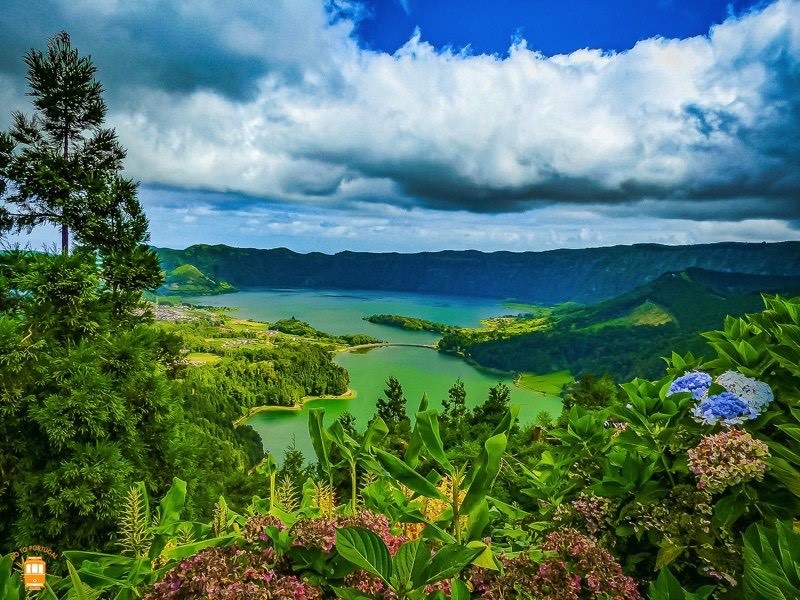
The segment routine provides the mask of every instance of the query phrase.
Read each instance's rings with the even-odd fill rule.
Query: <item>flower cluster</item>
[[[479,567],[472,567],[469,573],[469,582],[474,592],[480,598],[495,600],[505,600],[515,598],[532,598],[534,575],[537,569],[528,555],[522,554],[515,557],[509,557],[501,554],[498,558],[503,566],[502,574],[497,571]]]
[[[436,522],[450,506],[450,502],[439,498],[428,498],[424,497],[417,500],[421,513],[428,522]],[[425,523],[405,523],[402,527],[404,535],[411,539],[419,539],[425,527]],[[453,497],[453,492],[454,478],[448,475],[442,478],[437,487],[444,497],[449,499]],[[459,525],[463,532],[467,525],[467,516],[462,514],[459,518]],[[462,503],[466,495],[466,490],[460,489],[458,493],[458,502]],[[410,499],[413,495],[413,491],[408,488],[404,488],[404,494]],[[458,484],[460,488],[460,479]]]
[[[733,394],[746,402],[758,412],[760,412],[768,405],[772,402],[774,398],[773,393],[769,385],[761,381],[747,377],[735,371],[727,371],[715,379],[717,383]]]
[[[716,434],[703,437],[697,447],[689,450],[689,469],[698,478],[697,487],[712,493],[720,492],[733,485],[754,479],[762,479],[766,466],[764,459],[770,455],[766,443],[755,439],[748,433],[738,429],[730,429]]]
[[[711,375],[700,371],[690,371],[674,380],[668,391],[668,395],[680,393],[690,393],[698,403],[694,410],[694,417],[706,424],[714,424],[721,422],[727,425],[740,424],[747,420],[755,419],[774,398],[771,387],[767,384],[734,371],[727,371],[716,378],[713,382],[722,387],[724,391],[712,396],[708,396],[712,383]]]
[[[577,498],[570,503],[560,504],[556,509],[553,516],[554,521],[563,524],[573,524],[586,530],[591,534],[596,534],[607,525],[613,506],[612,501],[608,498],[580,493]]]
[[[680,393],[691,393],[693,399],[697,400],[705,398],[712,381],[711,376],[704,372],[700,371],[690,371],[674,380],[668,391],[668,395]]]
[[[733,425],[742,423],[747,420],[755,419],[759,413],[749,404],[732,393],[726,391],[717,395],[711,396],[697,405],[694,410],[694,415],[697,419],[706,424],[715,424],[720,421],[727,425]]]
[[[379,578],[362,569],[358,569],[345,576],[344,583],[347,587],[357,590],[362,594],[370,598],[381,598],[385,600],[393,600],[397,596],[391,592]]]
[[[346,586],[357,590],[362,594],[370,598],[379,598],[383,600],[397,600],[397,595],[391,590],[377,577],[361,569],[357,569],[345,577],[344,582]],[[436,591],[441,591],[445,596],[449,598],[451,594],[451,580],[447,579],[425,586],[426,595]]]
[[[579,590],[590,597],[600,597],[618,600],[636,600],[642,598],[633,579],[623,573],[622,568],[609,552],[597,544],[596,540],[573,529],[564,529],[548,533],[541,549],[558,553],[558,557],[549,559],[539,566],[539,570],[534,579],[534,589],[538,590],[536,597],[542,600],[551,600],[582,597],[573,593],[576,587],[580,584]],[[564,577],[567,573],[572,577]]]
[[[223,548],[210,548],[184,560],[165,575],[146,596],[144,600],[189,600],[197,598],[214,598],[220,600],[315,600],[322,597],[322,591],[293,575],[279,574],[264,553],[245,550],[233,545]]]
[[[643,598],[632,578],[624,574],[620,565],[608,551],[599,546],[593,538],[582,534],[574,529],[567,528],[547,534],[541,550],[557,554],[536,566],[527,555],[520,555],[514,558],[500,557],[504,567],[502,575],[496,572],[477,568],[472,571],[470,579],[474,592],[487,599],[534,598],[538,600],[578,600],[582,598],[600,598],[616,600],[639,600]]]
[[[265,528],[271,526],[276,528],[281,531],[286,529],[280,519],[271,515],[257,515],[248,519],[242,532],[243,536],[247,541],[252,543],[257,541],[269,543],[270,539],[266,532]]]
[[[587,531],[590,533],[595,534],[601,530],[607,523],[612,507],[611,499],[600,496],[591,496],[581,493],[578,498],[572,501],[572,506],[577,513],[584,519]]]
[[[394,534],[391,530],[389,522],[385,515],[363,509],[354,515],[344,516],[338,515],[330,519],[325,518],[303,519],[296,522],[291,531],[294,540],[293,545],[298,546],[319,548],[330,553],[335,544],[335,537],[336,529],[346,527],[362,527],[370,530],[377,534],[384,541],[392,555],[407,539],[403,536]]]

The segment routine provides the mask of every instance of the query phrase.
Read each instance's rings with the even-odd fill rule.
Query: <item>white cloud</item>
[[[434,49],[418,32],[394,55],[359,48],[352,31],[359,3],[337,0],[335,19],[320,0],[278,0],[268,3],[202,2],[132,3],[60,0],[55,14],[84,24],[81,46],[109,68],[110,119],[128,150],[127,173],[144,183],[221,193],[204,196],[214,214],[157,205],[156,195],[147,193],[154,231],[182,229],[182,239],[198,241],[194,235],[246,235],[269,246],[269,235],[369,243],[390,237],[407,246],[540,248],[651,240],[677,244],[736,234],[747,239],[797,237],[783,220],[798,219],[800,127],[800,0],[778,0],[762,10],[726,21],[704,36],[683,40],[649,39],[620,54],[588,49],[552,57],[541,56],[520,38],[504,57]],[[18,102],[22,81],[0,86],[0,102]],[[744,206],[737,213],[719,210],[721,199]],[[174,219],[160,226],[159,217]]]
[[[128,168],[140,180],[184,187],[239,192],[272,200],[320,203],[359,199],[489,211],[517,209],[527,201],[627,201],[643,198],[700,198],[758,190],[767,172],[785,169],[792,158],[769,152],[762,139],[772,128],[790,125],[791,116],[768,96],[778,82],[780,61],[796,69],[800,59],[800,2],[780,0],[761,12],[731,20],[713,29],[709,36],[680,40],[650,39],[616,55],[588,49],[547,59],[519,42],[506,57],[465,55],[436,50],[416,35],[394,55],[358,49],[347,24],[328,25],[307,3],[281,5],[279,9],[294,25],[284,58],[291,56],[301,76],[293,83],[266,73],[250,101],[235,100],[207,90],[183,93],[138,89],[136,105],[110,115],[129,151]],[[229,20],[218,34],[236,52],[277,54],[270,27],[280,19]],[[299,27],[297,13],[311,18]],[[797,98],[785,98],[795,109]]]

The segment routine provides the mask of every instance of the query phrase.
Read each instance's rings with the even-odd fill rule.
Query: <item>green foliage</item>
[[[684,589],[668,568],[660,569],[657,579],[649,584],[649,600],[707,600],[714,590],[714,586],[705,586],[695,592],[690,592]]]
[[[400,599],[427,598],[425,587],[456,575],[463,570],[480,554],[481,550],[453,544],[444,545],[432,556],[431,550],[421,539],[402,544],[393,558],[380,537],[371,531],[361,528],[344,528],[336,531],[336,549],[344,559],[378,578]],[[337,589],[337,593],[343,597],[357,597],[358,591]]]
[[[175,268],[166,275],[163,286],[159,289],[159,293],[174,295],[181,294],[186,296],[207,295],[230,293],[237,291],[234,287],[224,280],[217,281],[204,274],[196,266],[185,264]]]
[[[169,482],[163,466],[177,414],[167,398],[168,385],[163,361],[168,354],[166,339],[134,315],[119,316],[113,291],[101,284],[93,255],[81,251],[69,256],[11,252],[0,255],[0,271],[5,282],[4,311],[0,316],[0,347],[15,348],[0,361],[0,458],[5,479],[16,482],[0,498],[5,543],[16,546],[34,543],[48,543],[57,547],[106,545],[132,480],[143,480],[148,489],[155,490]]]
[[[372,323],[385,325],[413,331],[430,331],[436,333],[445,333],[455,329],[454,327],[418,318],[395,315],[379,314],[381,315],[371,315],[363,319]]]
[[[391,433],[395,433],[401,426],[408,423],[408,418],[406,410],[406,400],[400,383],[394,376],[390,376],[386,382],[386,387],[384,391],[385,398],[379,398],[376,405],[376,415],[385,422]]]
[[[786,600],[800,596],[800,573],[797,568],[800,563],[800,536],[791,525],[778,522],[774,528],[755,523],[744,533],[744,572],[743,583],[745,599],[752,600],[763,598]]]

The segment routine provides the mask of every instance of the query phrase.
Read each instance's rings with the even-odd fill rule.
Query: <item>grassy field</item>
[[[515,382],[518,386],[541,394],[553,396],[560,396],[563,386],[573,381],[573,377],[570,372],[565,370],[542,375],[530,373],[522,373]]]
[[[605,328],[610,327],[656,326],[665,324],[674,320],[671,315],[653,302],[647,301],[635,308],[627,315],[592,325],[585,330],[591,332],[599,331]]]
[[[194,364],[213,364],[219,362],[221,359],[221,357],[215,354],[204,352],[190,352],[186,357],[187,361]]]

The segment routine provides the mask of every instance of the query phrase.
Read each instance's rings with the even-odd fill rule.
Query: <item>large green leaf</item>
[[[769,473],[778,479],[796,496],[800,497],[800,472],[785,460],[775,456],[770,456],[765,459]]]
[[[704,586],[693,592],[684,589],[668,568],[664,568],[660,570],[658,577],[655,582],[650,582],[648,593],[649,600],[706,600],[714,590],[714,586]]]
[[[416,414],[416,424],[419,434],[428,453],[434,460],[451,474],[455,472],[454,468],[447,457],[444,450],[439,428],[439,422],[436,410],[423,411]]]
[[[467,526],[467,530],[466,541],[482,539],[485,531],[491,520],[488,504],[486,499],[482,499],[469,514]]]
[[[748,528],[744,535],[744,566],[743,585],[744,597],[748,600],[767,598],[780,600],[800,598],[800,581],[797,564],[800,557],[800,535],[791,530],[791,526],[778,523],[776,529],[768,528],[756,523]]]
[[[70,597],[76,600],[96,600],[100,597],[100,592],[93,589],[82,581],[73,564],[69,561],[67,561],[68,572],[71,585]]]
[[[458,579],[453,579],[451,583],[451,600],[470,600],[470,593],[468,588],[462,580]]]
[[[176,524],[180,519],[180,515],[184,507],[186,495],[186,482],[176,477],[173,480],[171,487],[162,499],[160,503],[160,515],[159,526],[166,526]]]
[[[180,546],[164,551],[163,555],[168,559],[179,560],[186,557],[195,555],[203,549],[211,547],[224,546],[234,542],[237,538],[236,534],[212,538]]]
[[[399,591],[407,592],[414,588],[419,581],[424,570],[431,558],[431,554],[430,550],[422,540],[417,540],[405,543],[400,547],[395,555],[393,562],[393,581],[395,588]]]
[[[351,563],[380,578],[385,584],[390,585],[392,574],[392,568],[391,557],[386,546],[379,536],[370,530],[354,527],[349,527],[336,530],[336,548],[340,556]]]
[[[19,576],[13,572],[13,560],[10,554],[0,558],[0,599],[5,600],[21,600],[25,598],[25,594],[23,588],[20,584]]]
[[[354,462],[356,459],[357,442],[345,432],[341,423],[337,419],[328,429],[329,436],[331,440],[348,464]]]
[[[319,465],[325,473],[329,473],[331,469],[330,458],[330,440],[325,434],[323,426],[323,420],[325,412],[323,408],[313,408],[309,410],[309,432],[313,448],[317,457]]]
[[[474,560],[484,550],[481,548],[470,548],[457,544],[450,544],[442,547],[433,557],[423,573],[420,585],[425,585],[456,576]]]
[[[656,559],[656,569],[662,569],[666,567],[676,560],[686,549],[686,546],[676,545],[665,539],[665,540],[660,547]]]
[[[461,507],[461,512],[468,515],[484,499],[491,488],[499,471],[502,457],[506,447],[507,441],[506,435],[501,433],[490,437],[485,443],[479,464],[470,484]]]
[[[442,493],[438,490],[436,486],[395,456],[382,450],[376,449],[376,456],[381,464],[387,472],[401,483],[415,492],[424,496],[432,498],[445,499]]]
[[[388,428],[382,417],[376,416],[370,423],[364,435],[361,446],[361,450],[364,452],[370,452],[374,446],[388,435]]]

